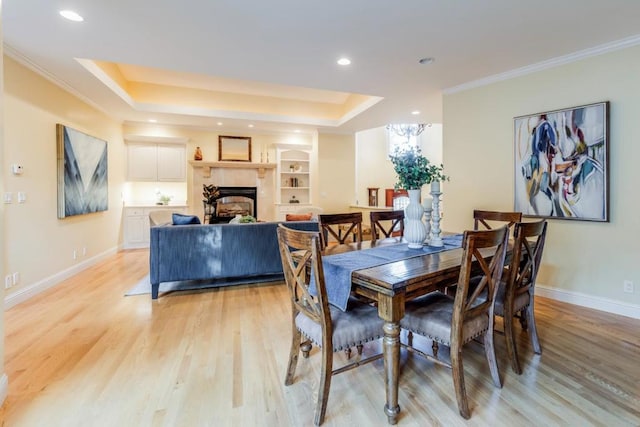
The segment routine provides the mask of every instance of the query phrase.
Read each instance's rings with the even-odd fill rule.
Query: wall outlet
[[[12,285],[12,276],[10,275],[6,275],[5,278],[5,289],[9,289]]]
[[[77,250],[74,249],[72,255],[73,260],[76,260],[77,258]]]
[[[634,293],[634,285],[632,281],[630,280],[624,280],[623,283],[623,289],[625,293]]]
[[[12,285],[17,285],[20,281],[20,273],[18,272],[14,272],[12,276]]]

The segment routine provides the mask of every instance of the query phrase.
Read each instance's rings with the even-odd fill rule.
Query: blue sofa
[[[152,298],[157,300],[160,283],[165,282],[220,279],[212,282],[214,286],[224,286],[232,284],[279,280],[283,279],[283,271],[279,251],[276,230],[279,222],[263,222],[243,224],[168,225],[151,227],[150,246],[150,279],[152,287]],[[314,221],[285,222],[287,227],[308,231],[318,231],[318,223]]]

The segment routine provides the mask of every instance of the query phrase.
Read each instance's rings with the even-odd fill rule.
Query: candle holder
[[[430,193],[433,198],[432,207],[433,208],[431,216],[431,238],[428,245],[435,247],[443,247],[444,243],[441,237],[440,222],[440,211],[439,207],[440,201],[439,199],[441,194],[442,194],[439,181],[435,181],[431,183],[431,191]]]

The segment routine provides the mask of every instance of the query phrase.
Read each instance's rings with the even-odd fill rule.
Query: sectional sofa
[[[151,227],[150,254],[150,279],[152,287],[152,298],[157,300],[160,282],[204,280],[216,279],[212,286],[227,286],[232,284],[279,280],[283,280],[283,273],[276,233],[278,222],[264,222],[260,223],[236,224],[168,225]],[[300,230],[311,231],[318,231],[318,223],[314,221],[296,221],[284,223],[289,227]]]

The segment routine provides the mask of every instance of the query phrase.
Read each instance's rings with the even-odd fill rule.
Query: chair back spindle
[[[375,211],[370,213],[371,233],[371,239],[373,243],[380,238],[388,238],[394,235],[403,236],[404,234],[404,211],[400,210],[396,210],[394,211]],[[384,227],[387,222],[388,228]]]
[[[511,231],[515,223],[520,222],[522,218],[522,212],[504,212],[496,211],[474,210],[473,214],[474,222],[474,230],[480,230],[481,226],[485,229],[493,229],[496,223],[500,223],[500,227],[505,222],[507,226]]]
[[[346,243],[348,238],[353,236],[354,241],[358,243],[362,242],[362,212],[354,212],[352,213],[328,214],[322,214],[318,215],[319,225],[321,231],[322,247],[326,247],[331,237],[335,239],[339,245]]]

